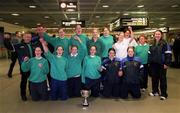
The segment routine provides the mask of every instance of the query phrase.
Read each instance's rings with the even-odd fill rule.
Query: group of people
[[[131,26],[123,32],[121,32],[117,35],[118,39],[114,44],[113,36],[110,35],[108,28],[103,28],[103,35],[99,37],[99,33],[98,29],[93,29],[91,40],[84,34],[82,34],[82,29],[80,25],[75,26],[75,34],[70,38],[65,37],[65,33],[63,29],[59,29],[59,37],[55,38],[48,35],[44,27],[38,27],[36,31],[38,34],[37,38],[32,39],[31,33],[28,32],[23,35],[23,40],[18,44],[12,44],[9,38],[5,37],[4,41],[7,48],[16,52],[20,64],[21,82],[21,94],[22,100],[27,101],[26,90],[27,78],[29,82],[30,95],[34,101],[51,99],[52,100],[66,100],[69,98],[81,96],[80,92],[82,89],[91,90],[91,96],[96,97],[101,95],[107,98],[119,98],[127,99],[129,92],[133,98],[141,98],[141,90],[144,91],[147,89],[148,75],[149,71],[152,78],[152,92],[148,94],[151,96],[156,96],[160,95],[160,99],[164,100],[168,97],[167,90],[166,72],[171,60],[171,51],[169,46],[163,38],[163,34],[160,30],[154,31],[154,41],[151,46],[147,43],[145,35],[140,35],[138,42],[136,42]],[[48,47],[49,44],[53,46],[54,51],[50,51]],[[160,92],[159,89],[159,81],[160,83]]]

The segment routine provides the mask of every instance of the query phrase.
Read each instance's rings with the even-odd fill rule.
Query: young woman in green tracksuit
[[[55,55],[50,52],[49,51],[47,45],[47,43],[43,40],[41,40],[42,45],[43,45],[44,50],[45,54],[44,52],[45,57],[49,60],[51,67],[50,74],[52,78],[51,83],[51,92],[50,94],[51,100],[56,100],[60,98],[62,100],[67,100],[68,96],[67,91],[67,77],[66,73],[67,65],[67,59],[61,55],[63,55],[63,47],[61,46],[57,47],[56,52],[57,54]]]
[[[68,86],[68,93],[69,97],[80,97],[81,83],[81,78],[82,66],[82,62],[84,58],[85,54],[85,49],[86,45],[84,45],[80,39],[79,37],[78,40],[80,43],[80,47],[79,49],[76,45],[72,45],[71,48],[71,52],[69,56],[67,57],[68,61],[67,71],[68,81],[67,80]],[[82,49],[84,50],[81,50]],[[82,52],[79,52],[80,51]]]
[[[142,79],[143,79],[140,86],[142,91],[145,91],[147,89],[148,81],[148,63],[147,65],[148,61],[148,58],[149,44],[146,43],[146,39],[144,35],[140,35],[139,39],[139,43],[135,48],[135,56],[139,57],[139,59],[140,57],[144,68],[143,76]]]
[[[30,59],[27,57],[25,57],[23,62],[21,66],[21,68],[23,72],[27,72],[30,71],[29,82],[30,83],[29,86],[31,94],[32,100],[35,101],[42,100],[46,100],[48,99],[47,88],[47,83],[46,81],[47,75],[49,72],[49,68],[48,61],[44,58],[41,56],[42,52],[41,48],[40,47],[36,47],[35,50],[35,57],[34,57]]]
[[[99,96],[100,86],[100,78],[101,76],[99,71],[101,70],[101,59],[100,57],[95,55],[96,53],[96,47],[94,46],[93,45],[90,49],[90,55],[89,55],[84,58],[83,65],[82,77],[82,81],[84,84],[84,89],[88,90],[92,90],[91,91],[92,96],[97,97]]]

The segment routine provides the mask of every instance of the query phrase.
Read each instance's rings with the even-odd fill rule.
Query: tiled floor
[[[91,98],[90,100],[90,104],[89,108],[85,109],[83,109],[81,105],[82,99],[83,98],[78,98],[70,99],[66,101],[62,101],[32,102],[29,96],[28,99],[30,99],[26,102],[22,102],[19,95],[19,85],[20,77],[18,73],[19,67],[17,62],[14,73],[13,78],[10,79],[6,76],[5,75],[9,66],[10,61],[4,60],[0,60],[0,113],[180,113],[180,69],[172,69],[172,68],[168,70],[168,89],[169,97],[167,100],[163,101],[159,100],[159,97],[150,97],[146,94],[150,91],[150,86],[148,90],[148,91],[144,93],[142,99],[138,100],[129,99],[127,100],[123,100],[121,99],[117,100],[113,99]]]

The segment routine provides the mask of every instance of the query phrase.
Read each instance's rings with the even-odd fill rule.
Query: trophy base
[[[83,107],[88,107],[90,105],[88,104],[82,104]]]

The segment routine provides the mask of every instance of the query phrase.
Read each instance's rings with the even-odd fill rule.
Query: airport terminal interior
[[[180,0],[0,0],[0,113],[180,113],[180,61],[180,56],[176,58],[174,52],[174,45],[176,40],[180,40]],[[48,35],[58,37],[58,29],[63,27],[66,37],[71,38],[75,33],[75,25],[81,25],[83,34],[85,34],[90,38],[93,36],[92,32],[94,28],[99,29],[99,34],[103,35],[103,28],[105,27],[109,29],[111,35],[115,37],[119,33],[130,26],[134,33],[134,38],[136,39],[143,34],[147,38],[149,43],[153,42],[154,34],[155,30],[161,30],[163,33],[163,37],[171,47],[172,51],[172,60],[167,70],[167,87],[168,97],[164,100],[160,100],[158,96],[149,96],[149,94],[152,90],[152,84],[150,75],[148,78],[148,86],[146,90],[141,92],[141,99],[134,99],[129,95],[129,99],[115,98],[104,98],[103,96],[97,97],[88,97],[89,106],[87,107],[82,106],[84,97],[70,98],[64,101],[60,100],[54,101],[49,100],[47,101],[33,101],[30,95],[29,89],[27,87],[27,101],[23,101],[20,95],[20,85],[21,77],[19,64],[17,60],[12,73],[12,75],[8,76],[8,70],[11,63],[11,52],[4,45],[4,33],[11,34],[12,37],[15,36],[15,32],[19,31],[22,35],[27,32],[31,32],[33,37],[37,37],[36,30],[37,26],[45,27]],[[180,55],[179,49],[177,49],[177,53]]]

